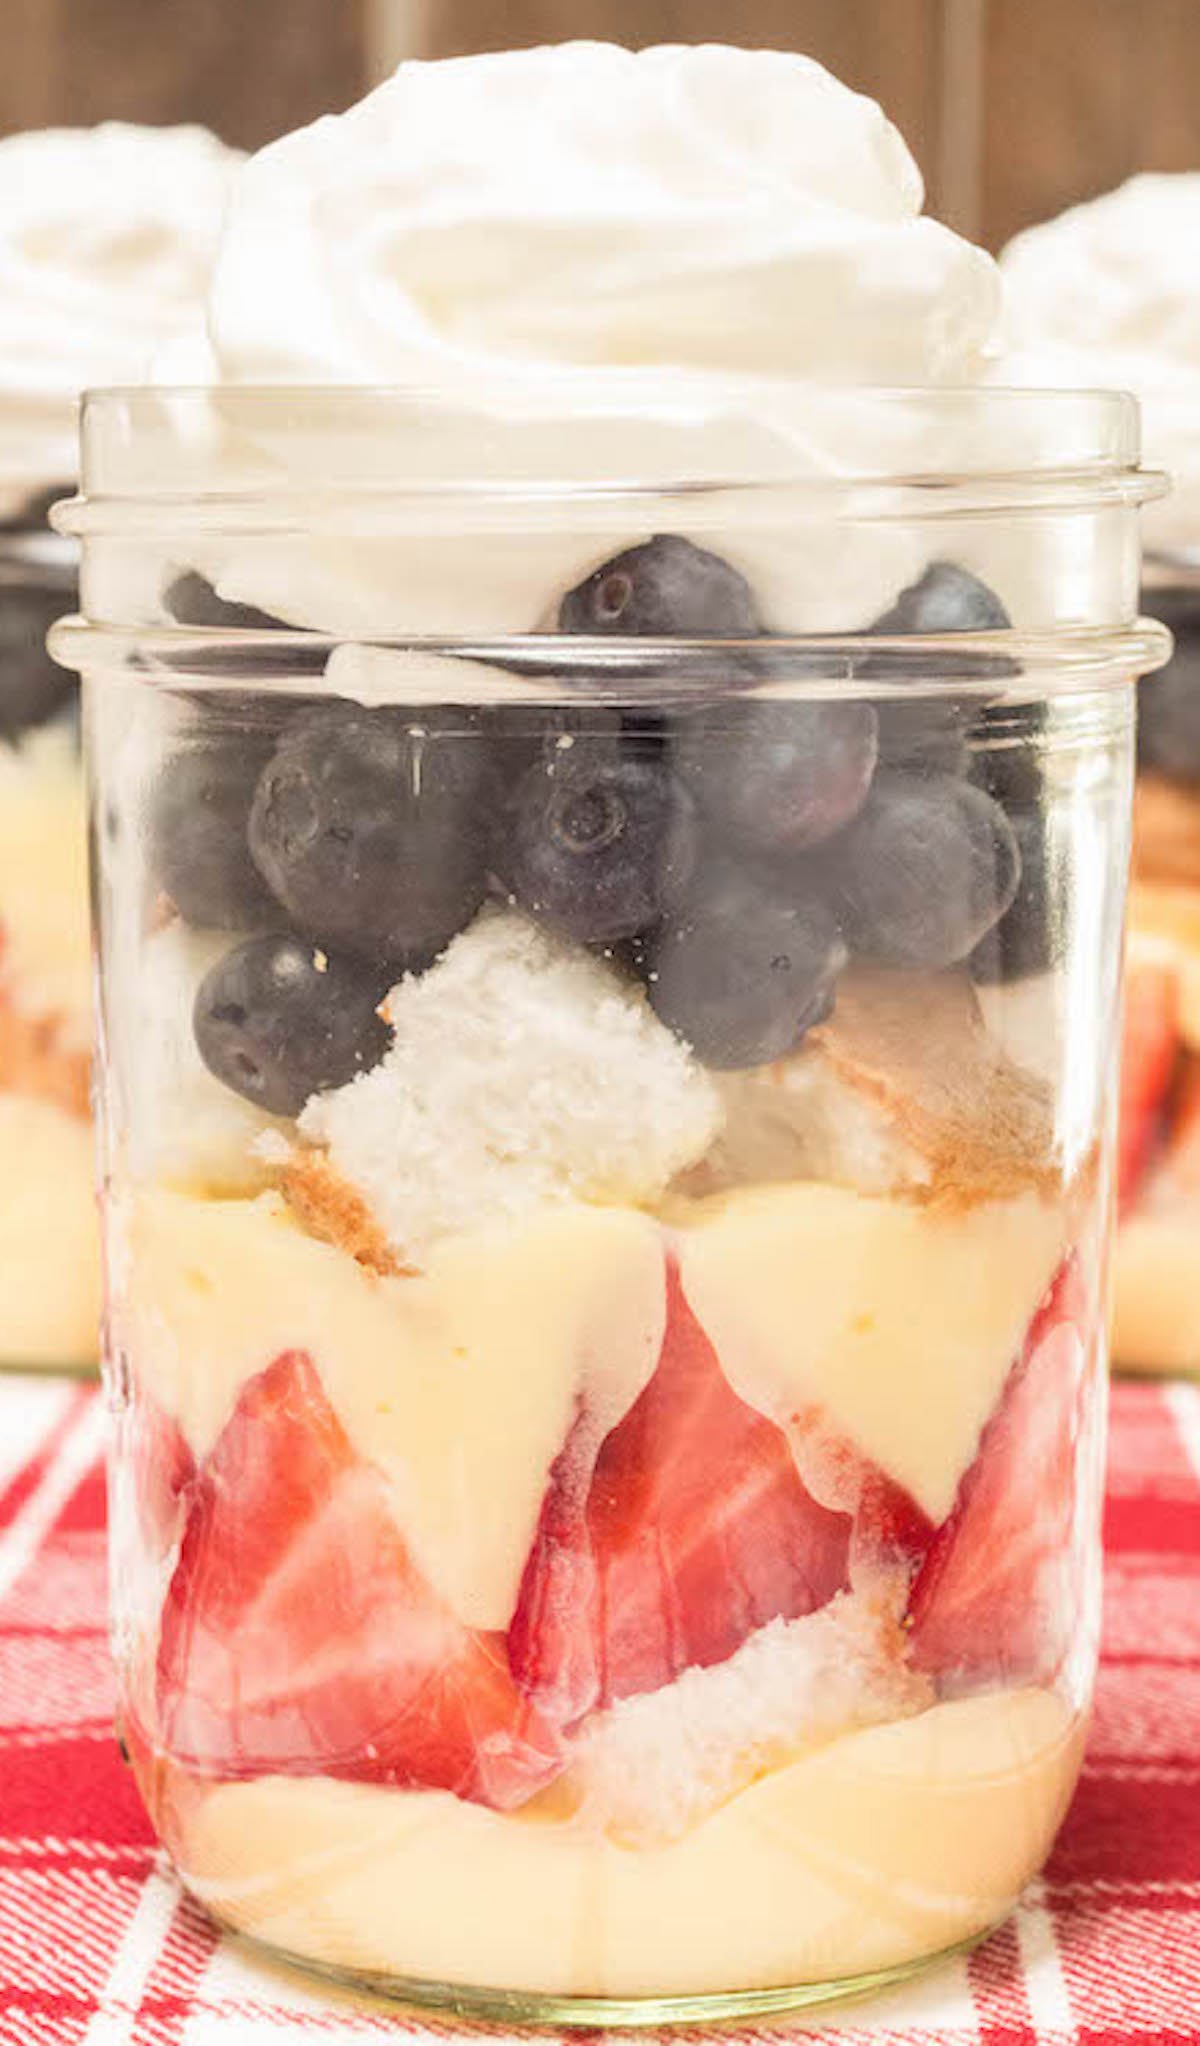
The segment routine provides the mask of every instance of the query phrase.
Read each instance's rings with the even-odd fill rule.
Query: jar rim
[[[1140,408],[1130,392],[1002,386],[880,387],[617,371],[542,379],[533,399],[527,381],[462,394],[398,386],[264,384],[112,387],[83,394],[80,494],[56,508],[53,523],[63,533],[136,533],[147,519],[178,532],[295,530],[295,521],[356,507],[389,523],[488,506],[531,513],[569,503],[572,512],[650,497],[699,505],[768,497],[836,504],[870,520],[928,515],[933,492],[946,514],[1148,502],[1170,487],[1164,473],[1141,467]],[[657,439],[642,473],[628,474],[605,444],[604,426],[618,417]],[[745,437],[750,459],[730,461],[730,448]],[[707,435],[715,427],[724,439],[716,462]]]
[[[876,635],[865,633],[768,635],[749,640],[570,638],[573,701],[685,702],[699,690],[728,684],[731,654],[742,664],[736,695],[821,700],[830,695],[912,701],[914,666],[929,663],[920,683],[920,695],[998,701],[1042,697],[1121,682],[1163,666],[1174,644],[1169,629],[1150,616],[1123,625],[1061,627],[1055,630]],[[50,651],[61,665],[81,672],[134,674],[143,683],[201,691],[319,688],[333,657],[354,648],[409,664],[411,696],[399,667],[395,701],[554,704],[563,700],[563,637],[550,633],[465,638],[331,635],[292,628],[122,627],[73,614],[57,621],[49,636]]]

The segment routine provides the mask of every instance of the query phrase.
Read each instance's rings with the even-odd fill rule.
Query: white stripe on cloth
[[[178,1885],[162,1863],[148,1874],[115,1954],[97,2007],[84,2034],[84,2046],[128,2046],[144,1990],[159,1956],[178,1901]]]
[[[1196,1476],[1200,1480],[1200,1388],[1187,1382],[1172,1382],[1163,1388],[1165,1402],[1175,1423],[1182,1443]]]
[[[1039,2037],[1072,2033],[1073,2024],[1067,1987],[1062,1967],[1053,1915],[1048,1905],[1043,1884],[1040,1880],[1032,1883],[1018,1910],[1015,1921],[1022,1972],[1031,2016]]]
[[[105,1440],[106,1415],[102,1399],[89,1399],[64,1438],[38,1484],[0,1537],[0,1598],[4,1597],[29,1565],[64,1505],[100,1454]],[[67,1397],[73,1397],[77,1388],[70,1387]]]
[[[48,1376],[43,1378],[24,1374],[0,1375],[0,1489],[4,1489],[36,1456],[55,1426],[59,1422],[77,1391],[75,1383]]]

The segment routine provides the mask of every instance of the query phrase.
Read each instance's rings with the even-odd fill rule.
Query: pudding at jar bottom
[[[137,577],[100,549],[96,609],[54,642],[83,669],[97,817],[108,1374],[116,1412],[110,1541],[123,1734],[146,1806],[182,1880],[219,1921],[278,1952],[411,2000],[556,2022],[642,2022],[798,2005],[896,1977],[996,1925],[1047,1855],[1079,1771],[1097,1652],[1109,1147],[1135,672],[1161,649],[1084,576],[1022,634],[1004,620],[1025,533],[1017,508],[994,561],[970,563],[909,481],[903,579],[882,608],[870,574],[834,656],[815,635],[758,631],[757,563],[781,558],[780,507],[622,495],[601,541],[564,493],[553,542],[579,558],[540,594],[541,634],[403,647],[297,633],[221,594],[156,502],[154,556],[140,514],[139,423],[155,397],[92,398],[78,525],[137,531]],[[401,402],[376,393],[304,393],[312,433],[375,446]],[[345,494],[311,543],[352,554],[358,518],[407,563],[413,507]],[[1141,491],[1124,403],[1090,398],[1099,497]],[[263,500],[233,491],[235,537],[272,528],[276,566],[304,574],[292,500]],[[988,491],[1030,399],[976,401]],[[870,398],[936,442],[937,398]],[[542,505],[496,504],[537,564]],[[797,490],[793,516],[829,522],[858,500]],[[1095,615],[1085,668],[1052,619]],[[226,428],[255,422],[261,394],[221,393]],[[190,462],[202,394],[171,394]],[[1020,481],[1019,504],[1056,490],[1060,460]],[[634,630],[674,605],[677,632]]]
[[[1124,1370],[1155,1373],[1200,1373],[1200,1337],[1194,1305],[1194,1277],[1200,1252],[1200,594],[1191,568],[1154,561],[1154,581],[1145,593],[1146,608],[1171,627],[1175,653],[1160,675],[1145,678],[1139,697],[1139,754],[1126,984],[1121,1110],[1120,1185],[1121,1217],[1115,1264],[1114,1362]]]
[[[43,644],[50,625],[72,602],[74,577],[65,547],[49,534],[18,525],[0,530],[0,1367],[94,1368],[98,1355],[99,1253],[89,1101],[90,991],[85,796],[71,678],[51,662]]]

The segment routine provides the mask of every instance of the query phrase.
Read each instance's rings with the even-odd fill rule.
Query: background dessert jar
[[[1126,388],[1142,402],[1148,458],[1172,474],[1172,491],[1144,514],[1144,609],[1171,627],[1177,648],[1168,667],[1142,684],[1125,1015],[1120,1160],[1121,1225],[1116,1258],[1114,1361],[1125,1370],[1200,1372],[1200,1336],[1193,1297],[1200,1246],[1200,1144],[1197,1119],[1200,1025],[1200,529],[1200,283],[1179,254],[1200,234],[1200,173],[1142,175],[1015,238],[1002,257],[1011,341],[1006,374]]]
[[[62,1366],[95,1363],[99,1314],[99,1255],[88,1093],[91,1000],[87,899],[85,803],[75,682],[45,651],[50,624],[76,603],[76,548],[46,527],[46,508],[62,488],[14,484],[4,489],[0,544],[0,1364]]]
[[[55,633],[56,652],[83,670],[96,828],[109,1387],[117,1410],[111,1539],[124,1732],[144,1798],[185,1882],[218,1918],[276,1950],[409,1998],[558,2021],[647,2020],[789,2007],[898,1976],[997,1923],[1047,1853],[1078,1772],[1096,1649],[1112,1087],[1131,780],[1134,675],[1162,657],[1165,636],[1137,619],[1137,410],[1119,396],[830,391],[780,390],[797,446],[837,445],[839,473],[718,482],[684,465],[696,415],[672,416],[678,481],[474,473],[477,450],[431,398],[333,388],[98,394],[86,405],[82,496],[57,516],[84,543],[83,618]],[[573,397],[550,444],[568,461],[626,389]]]
[[[1122,1220],[1116,1255],[1114,1361],[1127,1370],[1172,1372],[1200,1370],[1200,1342],[1194,1309],[1195,1275],[1200,1257],[1200,574],[1199,555],[1157,547],[1146,554],[1143,596],[1145,609],[1170,627],[1175,642],[1172,658],[1159,674],[1146,677],[1139,691],[1138,756],[1126,986],[1121,1108],[1120,1187]]]
[[[200,303],[235,156],[199,127],[152,129],[112,123],[93,129],[53,129],[0,139],[0,1365],[94,1369],[98,1357],[99,1250],[88,1095],[91,1011],[85,807],[75,680],[50,660],[44,642],[52,621],[76,606],[77,548],[47,527],[47,507],[73,489],[77,460],[77,393],[87,382],[135,376],[150,350],[176,333]]]

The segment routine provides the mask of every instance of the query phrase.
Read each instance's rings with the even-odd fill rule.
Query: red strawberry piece
[[[994,1413],[984,1429],[975,1458],[962,1479],[954,1508],[939,1531],[914,1583],[909,1608],[911,1655],[915,1666],[950,1681],[953,1687],[986,1679],[1050,1681],[1056,1673],[1078,1610],[1073,1587],[1073,1528],[1082,1453],[1086,1304],[1078,1263],[1073,1257],[1063,1265],[1035,1318]]]
[[[354,1780],[445,1790],[503,1810],[519,1805],[557,1774],[563,1763],[558,1742],[513,1684],[502,1639],[474,1634],[455,1617],[418,1570],[389,1509],[385,1481],[352,1448],[307,1354],[288,1351],[248,1384],[190,1491],[183,1541],[162,1617],[156,1680],[162,1743],[175,1761],[201,1773],[225,1777],[321,1773]]]
[[[171,1549],[182,1527],[186,1491],[195,1476],[195,1464],[190,1447],[177,1423],[140,1387],[121,1423],[127,1434],[128,1454],[121,1461],[129,1472],[140,1539],[146,1550],[155,1557],[164,1557]]]
[[[934,1538],[935,1525],[904,1487],[862,1454],[854,1444],[834,1430],[824,1409],[815,1406],[796,1410],[787,1421],[787,1436],[804,1484],[815,1499],[828,1508],[851,1516],[852,1528],[849,1557],[850,1577],[855,1588],[885,1590],[898,1586],[901,1599]]]
[[[1117,1161],[1119,1209],[1123,1214],[1131,1205],[1150,1165],[1162,1127],[1180,1048],[1178,979],[1169,962],[1138,956],[1127,961],[1125,981]]]
[[[777,1617],[797,1618],[816,1610],[847,1585],[850,1518],[817,1503],[800,1480],[784,1432],[734,1394],[672,1268],[668,1272],[667,1328],[656,1372],[629,1413],[606,1438],[589,1473],[569,1445],[552,1478],[509,1639],[514,1673],[533,1698],[560,1723],[571,1723],[592,1707],[668,1685],[688,1667],[714,1665],[730,1657],[752,1632]]]

